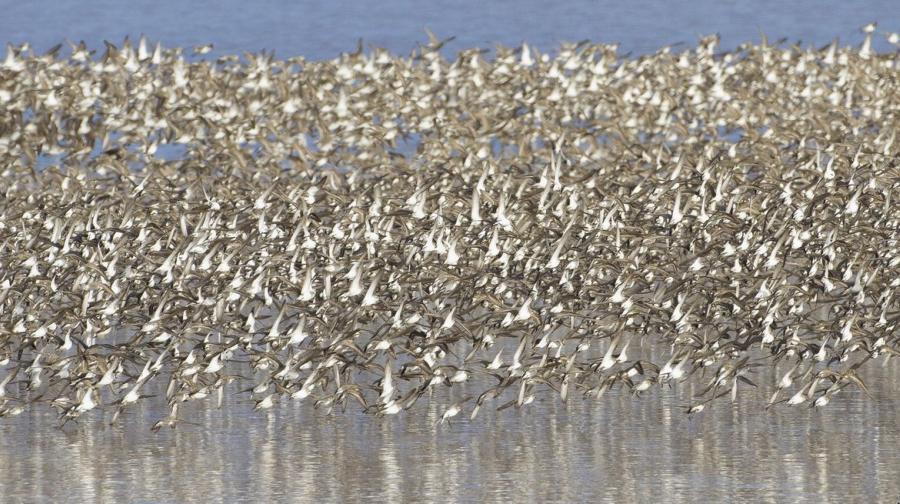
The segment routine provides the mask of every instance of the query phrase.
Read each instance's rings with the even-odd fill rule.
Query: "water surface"
[[[0,41],[29,42],[42,51],[66,39],[85,41],[102,51],[104,39],[120,42],[125,35],[137,36],[142,33],[169,46],[186,46],[214,42],[217,55],[269,49],[281,57],[300,55],[321,60],[355,48],[358,39],[405,54],[426,40],[425,26],[441,37],[457,36],[447,48],[448,55],[473,46],[491,48],[495,44],[516,45],[526,41],[548,52],[562,42],[589,39],[598,42],[620,43],[623,52],[648,53],[668,44],[695,44],[700,35],[719,33],[726,49],[744,42],[758,42],[763,32],[773,40],[783,37],[797,43],[823,45],[837,37],[849,44],[863,40],[858,28],[876,20],[882,30],[900,32],[900,11],[895,0],[806,0],[784,1],[688,0],[652,1],[570,0],[562,3],[533,0],[464,0],[429,2],[408,0],[362,1],[276,1],[204,0],[187,2],[176,0],[137,0],[126,2],[111,0],[73,1],[41,0],[23,2],[1,1]],[[892,47],[880,37],[876,37],[875,47],[882,51]]]
[[[246,396],[227,395],[223,410],[202,404],[183,410],[183,417],[199,423],[153,433],[148,428],[167,411],[149,399],[124,415],[121,423],[113,428],[98,412],[59,431],[55,412],[38,405],[17,417],[0,421],[0,492],[3,502],[373,502],[685,502],[894,502],[900,493],[900,402],[896,399],[900,377],[897,366],[871,362],[863,374],[875,396],[874,401],[849,388],[834,397],[827,409],[782,406],[763,411],[767,393],[744,388],[734,406],[722,399],[709,410],[689,418],[684,412],[691,385],[648,393],[639,398],[613,391],[599,400],[575,398],[564,404],[543,394],[523,411],[486,409],[475,419],[434,426],[448,400],[438,389],[433,401],[421,400],[412,411],[393,418],[374,418],[353,410],[329,415],[307,403],[291,401],[280,404],[269,414],[253,412]],[[755,378],[774,381],[775,375]]]

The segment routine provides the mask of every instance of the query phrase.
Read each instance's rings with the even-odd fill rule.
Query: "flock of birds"
[[[422,397],[451,397],[438,416],[441,422],[488,408],[526,408],[538,395],[599,398],[611,390],[639,394],[689,380],[696,384],[688,414],[757,386],[771,388],[770,404],[823,406],[848,385],[868,393],[859,366],[900,353],[900,245],[900,162],[900,58],[871,49],[875,26],[868,26],[860,48],[833,43],[819,49],[765,41],[722,52],[715,36],[703,38],[695,48],[621,56],[616,45],[566,44],[551,56],[529,47],[464,50],[448,61],[435,37],[406,57],[363,47],[326,62],[276,58],[270,53],[218,57],[189,55],[141,40],[90,52],[83,43],[37,55],[29,46],[8,46],[0,75],[0,417],[17,415],[33,404],[50,404],[64,423],[92,411],[107,410],[113,423],[149,397],[164,397],[171,411],[153,427],[176,426],[180,403],[240,393],[263,411],[287,401],[307,401],[328,410],[356,407],[378,416],[408,411]]]

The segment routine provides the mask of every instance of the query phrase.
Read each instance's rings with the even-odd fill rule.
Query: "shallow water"
[[[285,401],[268,414],[253,412],[246,396],[228,396],[223,410],[197,405],[183,411],[182,417],[200,423],[152,433],[148,427],[167,412],[149,401],[126,413],[117,427],[97,413],[58,430],[54,411],[38,406],[0,424],[0,492],[3,502],[350,502],[354,501],[575,502],[891,502],[900,497],[900,412],[898,366],[871,362],[862,373],[876,398],[871,400],[850,387],[836,396],[826,409],[777,407],[767,412],[761,409],[768,391],[744,388],[735,406],[722,399],[692,418],[683,413],[690,385],[648,393],[637,399],[613,391],[599,401],[575,398],[564,404],[542,395],[524,411],[484,409],[475,421],[464,419],[440,426],[434,425],[448,399],[438,396],[395,418],[374,418],[352,410],[330,416],[306,403]],[[774,380],[774,376],[756,376],[761,383]]]
[[[594,0],[574,0],[558,3],[535,0],[518,0],[421,2],[410,0],[320,2],[264,1],[249,3],[237,0],[199,1],[156,0],[63,2],[39,0],[24,2],[1,2],[0,41],[30,42],[39,50],[45,50],[65,39],[85,41],[102,52],[104,38],[117,43],[126,35],[137,36],[142,33],[169,46],[186,46],[215,42],[215,55],[274,49],[279,57],[302,55],[313,59],[329,58],[356,48],[357,39],[404,54],[415,48],[417,42],[426,42],[425,26],[441,37],[457,36],[456,40],[447,46],[447,55],[472,46],[492,48],[494,44],[516,45],[525,41],[549,52],[561,42],[588,39],[598,42],[620,43],[622,52],[648,53],[671,43],[695,44],[699,36],[720,32],[723,47],[730,48],[744,42],[758,42],[762,31],[772,40],[782,37],[822,46],[836,37],[849,44],[862,42],[861,26],[876,20],[882,30],[900,32],[900,13],[895,0],[841,1],[803,0],[790,1],[764,0],[748,2],[721,0],[626,1]],[[875,38],[875,49],[886,50],[891,47],[881,35]]]

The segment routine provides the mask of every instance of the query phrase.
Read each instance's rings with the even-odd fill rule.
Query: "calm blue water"
[[[742,1],[712,0],[645,1],[571,0],[560,2],[521,0],[423,2],[408,0],[303,1],[243,0],[201,1],[167,0],[20,1],[0,0],[0,40],[18,43],[28,41],[42,51],[66,39],[87,41],[92,47],[103,48],[102,40],[121,41],[125,35],[137,36],[142,33],[169,46],[186,46],[213,42],[216,54],[274,49],[279,56],[303,55],[317,60],[355,49],[357,40],[407,54],[419,42],[426,41],[425,26],[441,37],[458,37],[447,49],[448,53],[474,46],[489,48],[495,44],[514,45],[526,41],[547,52],[562,42],[586,39],[601,42],[619,42],[623,52],[647,53],[667,44],[695,43],[699,35],[720,32],[724,48],[748,41],[759,41],[761,31],[774,40],[781,37],[822,46],[836,36],[851,44],[862,40],[859,27],[878,20],[880,30],[900,32],[900,3],[896,0],[847,1],[783,0]],[[876,49],[888,50],[891,46],[877,36]]]

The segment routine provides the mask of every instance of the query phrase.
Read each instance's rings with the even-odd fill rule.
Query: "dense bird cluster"
[[[259,54],[213,59],[128,41],[95,54],[82,44],[37,55],[29,47],[9,47],[0,76],[0,416],[19,414],[31,404],[51,404],[65,421],[100,408],[117,418],[158,389],[172,409],[155,427],[176,425],[181,402],[243,393],[262,411],[284,401],[309,401],[327,410],[355,405],[374,415],[397,415],[437,388],[462,388],[444,408],[441,420],[487,408],[526,407],[538,394],[599,398],[612,388],[639,393],[689,379],[696,383],[689,413],[760,383],[758,369],[779,367],[770,403],[824,405],[847,384],[867,390],[857,371],[861,364],[899,352],[900,295],[898,120],[900,116],[899,54],[872,51],[870,26],[861,48],[831,44],[820,49],[764,42],[720,52],[716,37],[703,38],[695,48],[623,58],[614,45],[566,44],[552,56],[528,48],[463,51],[449,61],[435,38],[404,58],[376,48],[321,62]]]

